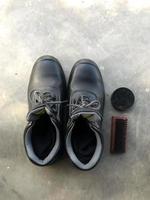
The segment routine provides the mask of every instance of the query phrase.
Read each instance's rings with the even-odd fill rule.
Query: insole
[[[72,136],[71,140],[74,152],[79,160],[83,163],[85,164],[89,162],[91,159],[95,151],[97,142],[96,143],[96,138],[94,133],[89,126],[87,119],[86,119],[81,116],[80,116],[75,123],[75,125],[72,131]]]
[[[33,149],[35,153],[40,159],[44,159],[48,156],[54,145],[56,140],[56,132],[55,128],[50,119],[48,115],[46,114],[45,114],[41,116],[40,119],[37,120],[33,128],[32,127],[31,140],[33,147]]]

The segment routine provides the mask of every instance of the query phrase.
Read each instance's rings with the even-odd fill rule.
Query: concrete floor
[[[0,0],[0,94],[1,92],[0,104],[1,111],[0,120],[0,200],[100,200],[150,200],[150,136],[149,132],[150,124],[150,40],[150,0],[109,0],[105,1],[99,0],[28,0],[24,1],[18,0]],[[65,71],[67,79],[72,66],[80,58],[88,58],[92,59],[99,65],[104,79],[106,91],[106,102],[104,123],[105,151],[102,160],[96,168],[88,172],[83,172],[73,167],[66,156],[51,167],[40,168],[35,166],[29,162],[25,155],[23,144],[23,131],[26,123],[25,118],[27,111],[27,101],[26,94],[29,77],[34,61],[40,56],[46,54],[53,55],[59,59]],[[133,109],[126,113],[129,119],[129,123],[127,147],[127,152],[125,155],[113,156],[109,154],[109,146],[111,115],[120,115],[111,106],[110,101],[110,97],[113,90],[121,86],[126,86],[130,88],[134,91],[136,98],[136,102]]]

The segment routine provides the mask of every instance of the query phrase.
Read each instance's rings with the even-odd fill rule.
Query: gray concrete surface
[[[150,135],[149,131],[150,125],[150,17],[150,0],[109,0],[105,1],[99,0],[23,0],[0,0],[0,106],[1,110],[0,119],[0,200],[79,200],[150,200]],[[40,168],[35,166],[29,162],[25,155],[23,144],[23,131],[26,123],[25,118],[27,111],[27,104],[26,91],[30,74],[34,61],[40,56],[47,54],[53,55],[59,59],[65,71],[67,79],[72,66],[80,58],[89,58],[94,60],[99,66],[102,72],[105,84],[106,92],[106,102],[104,123],[105,151],[102,160],[96,168],[88,172],[83,172],[73,167],[66,156],[51,167]],[[127,152],[125,155],[113,156],[109,154],[110,120],[112,115],[120,115],[111,107],[110,100],[110,96],[113,90],[121,86],[126,86],[132,89],[136,96],[136,102],[133,109],[125,113],[129,119],[129,124],[127,146]]]

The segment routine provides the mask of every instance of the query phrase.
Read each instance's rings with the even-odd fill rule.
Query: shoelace
[[[69,104],[69,107],[71,107],[71,110],[70,115],[73,116],[75,112],[79,109],[77,108],[90,108],[90,110],[96,112],[97,110],[98,112],[101,107],[101,105],[100,101],[96,100],[94,100],[90,102],[89,103],[89,98],[87,97],[81,96],[80,100],[81,98],[80,102],[76,101],[78,102]],[[100,117],[102,118],[101,114]]]
[[[52,96],[53,95],[49,92],[42,92],[42,93],[38,91],[34,91],[34,96],[33,94],[35,102],[38,103],[44,104],[46,109],[48,110],[46,111],[50,114],[53,112],[51,111],[55,111],[54,106],[54,105],[63,104],[61,103],[65,103],[69,102],[67,100],[61,101],[56,101],[56,97]]]
[[[90,112],[89,110],[88,114],[93,114],[93,112],[96,114],[100,121],[104,118],[103,117],[99,112],[96,111],[99,111],[101,107],[101,105],[100,101],[96,100],[94,100],[90,102],[88,97],[82,96],[74,103],[71,103],[67,105],[70,107],[69,116],[70,116],[67,124],[68,130],[73,126],[74,122],[74,120],[73,119],[76,114],[76,111],[78,111],[78,108],[84,109],[85,108],[90,108]],[[100,128],[96,126],[98,125],[97,124],[96,121],[91,121],[90,123],[95,129],[99,128],[98,129]]]

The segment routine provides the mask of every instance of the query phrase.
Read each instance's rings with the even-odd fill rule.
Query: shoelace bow
[[[100,101],[96,100],[94,100],[90,102],[88,97],[82,96],[81,95],[80,100],[79,102],[78,100],[74,103],[69,104],[69,107],[71,107],[71,111],[70,114],[73,115],[75,114],[79,107],[80,108],[90,108],[92,112],[93,111],[96,112],[97,110],[98,112],[101,107],[101,105]],[[102,118],[101,114],[100,117]]]
[[[56,101],[56,97],[54,96],[49,92],[42,92],[42,93],[38,91],[34,91],[34,99],[36,103],[40,103],[45,105],[45,107],[50,115],[52,111],[55,111],[54,105],[55,106],[59,104],[65,103],[69,102],[67,100],[61,101]]]
[[[89,98],[84,96],[81,96],[75,103],[71,103],[67,105],[70,107],[69,115],[70,117],[67,124],[68,130],[71,128],[74,123],[73,120],[74,122],[73,118],[78,110],[78,108],[90,108],[90,110],[89,114],[93,114],[93,112],[95,112],[100,120],[100,122],[103,118],[103,116],[98,112],[96,111],[99,111],[101,107],[101,105],[100,101],[97,100],[89,101]],[[90,122],[93,127],[95,127],[95,129],[100,128],[96,126],[98,125],[97,124],[96,121],[92,121]]]

